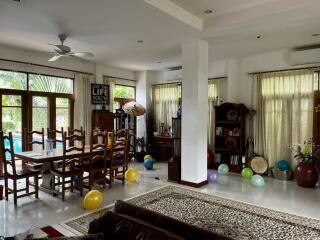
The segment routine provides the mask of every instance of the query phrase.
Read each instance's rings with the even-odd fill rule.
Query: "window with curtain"
[[[258,111],[254,119],[254,133],[255,151],[267,158],[270,166],[274,166],[278,160],[285,159],[291,162],[294,167],[297,164],[293,157],[293,153],[289,147],[294,145],[299,144],[312,137],[313,111],[313,95],[316,88],[316,81],[314,71],[307,69],[297,70],[257,74],[254,77],[255,90],[254,97],[253,107]]]
[[[179,99],[181,98],[181,83],[176,83],[174,84],[170,84],[154,85],[152,88],[152,93],[154,117],[154,129],[157,131],[161,123],[164,123],[165,128],[171,126],[172,117],[176,117],[179,103]],[[214,130],[214,118],[215,120],[214,112],[215,114],[214,106],[218,104],[221,91],[222,84],[225,78],[218,78],[214,79],[209,79],[208,84],[208,150],[212,151],[214,144],[214,140],[213,136]]]
[[[181,84],[175,83],[170,84],[166,84],[156,85],[152,86],[152,97],[154,117],[154,129],[158,130],[161,123],[164,123],[164,128],[167,129],[172,126],[172,117],[177,117],[177,111],[179,103],[179,99],[181,98]]]

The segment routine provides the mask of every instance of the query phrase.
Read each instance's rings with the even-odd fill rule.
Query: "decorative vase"
[[[303,163],[299,163],[296,168],[295,172],[297,183],[299,186],[307,188],[314,188],[318,180],[318,173],[316,167],[312,164]]]

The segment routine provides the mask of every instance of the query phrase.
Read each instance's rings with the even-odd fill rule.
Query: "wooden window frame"
[[[24,128],[31,129],[32,127],[32,98],[35,96],[44,97],[48,97],[48,127],[51,129],[56,129],[56,98],[69,98],[69,125],[72,129],[74,126],[74,94],[75,82],[74,78],[70,78],[52,75],[46,74],[38,74],[43,76],[71,79],[73,82],[73,94],[62,93],[58,93],[35,91],[29,91],[29,74],[37,74],[32,72],[18,71],[7,69],[0,68],[1,71],[8,71],[26,74],[27,80],[26,90],[21,90],[0,88],[0,116],[2,117],[2,95],[18,95],[22,97],[21,111],[22,123],[21,129],[22,131],[21,135],[23,143],[25,140],[25,134],[23,130]],[[3,173],[2,164],[0,161],[0,177]],[[0,122],[0,129],[2,129],[2,118]],[[22,144],[22,150],[25,151],[24,144]]]

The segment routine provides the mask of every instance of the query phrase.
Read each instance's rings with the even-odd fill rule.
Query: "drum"
[[[263,157],[258,155],[256,155],[249,159],[248,164],[251,169],[256,173],[259,174],[263,174],[267,172],[268,168],[268,164],[267,160]]]

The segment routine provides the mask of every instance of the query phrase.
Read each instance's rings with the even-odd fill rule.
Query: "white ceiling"
[[[73,51],[89,51],[95,54],[94,61],[108,65],[126,68],[134,70],[157,69],[181,64],[180,44],[188,38],[204,38],[210,42],[210,60],[217,60],[232,57],[238,57],[309,44],[319,43],[320,37],[312,37],[311,34],[320,32],[319,24],[320,20],[320,0],[193,0],[171,0],[178,5],[204,21],[204,31],[199,31],[141,0],[23,0],[19,3],[9,0],[0,0],[0,44],[46,52],[53,50],[47,43],[58,43],[57,34],[64,33],[69,35],[66,44],[72,47]],[[202,13],[206,9],[213,9],[213,14],[207,16]],[[145,41],[141,44],[136,43],[140,39]],[[257,39],[256,35],[261,35],[262,39]]]

